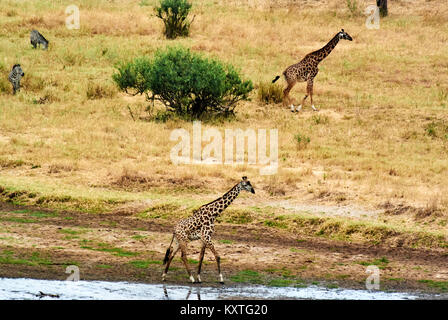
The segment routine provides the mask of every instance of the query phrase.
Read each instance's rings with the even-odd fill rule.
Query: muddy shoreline
[[[0,203],[0,278],[24,278],[64,280],[68,277],[64,269],[69,265],[77,265],[80,270],[80,279],[87,280],[122,281],[155,284],[161,284],[162,258],[170,240],[173,221],[140,219],[131,213],[94,214],[67,212],[56,212],[42,208],[18,206],[7,203]],[[378,265],[381,273],[381,290],[424,293],[447,292],[436,284],[445,282],[448,275],[448,254],[442,249],[423,249],[361,244],[300,235],[259,225],[238,225],[222,223],[216,226],[216,247],[222,258],[222,266],[227,286],[237,286],[247,284],[261,284],[275,286],[304,286],[317,284],[331,288],[365,289],[366,266],[370,264]],[[179,257],[173,261],[166,284],[188,285],[188,278]],[[216,267],[213,257],[209,252],[205,257],[202,279],[205,286],[220,286],[217,280]],[[195,271],[199,250],[199,246],[193,242],[188,252],[191,265]]]

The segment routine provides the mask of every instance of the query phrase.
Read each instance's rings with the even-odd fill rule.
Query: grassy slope
[[[195,1],[195,18],[190,38],[167,42],[161,35],[161,23],[151,15],[153,1],[146,1],[151,5],[140,7],[138,1],[85,1],[81,8],[81,30],[66,30],[64,10],[70,1],[3,1],[0,16],[0,51],[4,53],[0,62],[0,70],[4,76],[0,80],[0,186],[5,187],[4,197],[17,190],[37,193],[38,197],[13,196],[14,201],[70,209],[93,211],[112,210],[126,202],[154,199],[162,203],[180,203],[188,209],[209,200],[233,184],[241,175],[248,175],[257,188],[256,200],[262,208],[275,198],[301,199],[333,204],[360,204],[373,207],[388,201],[394,205],[404,203],[416,208],[428,208],[428,216],[415,220],[416,209],[402,215],[382,217],[391,228],[423,229],[446,237],[447,203],[443,196],[447,191],[447,165],[448,121],[447,114],[448,80],[446,76],[448,16],[443,1],[420,2],[411,7],[403,1],[394,4],[387,19],[382,19],[380,30],[366,30],[364,15],[350,13],[342,1],[313,2],[302,7],[253,9],[244,6],[216,5],[209,1]],[[322,64],[315,82],[315,100],[322,111],[316,115],[308,111],[294,116],[277,105],[263,105],[255,99],[238,107],[237,121],[203,124],[204,127],[233,128],[279,128],[280,170],[276,176],[258,176],[258,169],[248,166],[172,166],[168,153],[174,144],[168,140],[171,129],[182,127],[191,130],[191,124],[173,120],[163,123],[132,120],[128,110],[129,105],[135,115],[145,117],[143,97],[129,98],[117,92],[111,81],[115,63],[142,55],[152,55],[158,48],[178,43],[234,64],[255,83],[269,81],[307,53],[324,45],[342,27],[354,37],[354,42],[342,42]],[[26,74],[21,93],[12,98],[6,76],[13,63],[21,63]],[[29,31],[35,27],[51,41],[48,52],[32,50],[29,41]],[[87,92],[96,86],[103,90],[103,97],[89,100]],[[298,134],[311,139],[309,144],[299,145],[294,137]],[[298,84],[293,93],[299,100],[304,93],[304,84]],[[367,1],[360,1],[360,8],[367,6]],[[374,218],[371,224],[384,223]],[[42,98],[45,104],[36,103]]]

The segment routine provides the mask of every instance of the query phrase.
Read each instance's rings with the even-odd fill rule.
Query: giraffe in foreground
[[[187,242],[201,239],[202,244],[199,261],[197,276],[198,283],[201,282],[200,274],[203,259],[206,248],[210,249],[214,255],[216,259],[220,283],[224,283],[223,277],[221,272],[220,263],[220,257],[215,249],[211,239],[214,232],[214,222],[221,212],[227,208],[239,194],[242,190],[254,193],[255,192],[249,180],[244,176],[241,181],[221,197],[209,203],[202,206],[197,210],[194,211],[192,216],[179,221],[175,227],[172,239],[162,264],[166,265],[162,277],[162,281],[166,281],[166,276],[171,262],[180,248],[182,260],[192,283],[196,282],[188,265],[187,258]],[[170,248],[174,240],[175,243],[174,249]]]
[[[335,35],[324,47],[316,51],[307,54],[301,61],[286,68],[283,74],[287,83],[287,87],[283,92],[283,104],[289,104],[292,112],[296,112],[300,111],[308,96],[310,96],[311,102],[311,106],[314,111],[317,111],[313,103],[313,81],[318,72],[318,64],[327,57],[336,46],[341,38],[342,39],[352,41],[352,37],[349,35],[343,29]],[[295,110],[295,100],[289,97],[289,92],[297,82],[303,82],[307,81],[307,93],[303,99],[301,104]],[[281,76],[277,76],[272,82],[277,81]]]

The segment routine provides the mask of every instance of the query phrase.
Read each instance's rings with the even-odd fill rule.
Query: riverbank
[[[64,280],[70,275],[65,273],[67,265],[76,265],[80,271],[80,278],[84,280],[124,281],[161,284],[162,260],[170,240],[174,220],[159,218],[149,219],[140,213],[124,212],[93,214],[50,210],[36,207],[0,203],[0,276],[7,278],[26,278]],[[278,287],[286,286],[295,287],[319,285],[331,288],[365,289],[367,265],[375,265],[379,267],[381,290],[412,292],[447,292],[447,249],[392,247],[379,244],[357,243],[316,236],[299,235],[281,228],[274,228],[261,224],[240,224],[223,222],[216,225],[216,247],[222,258],[222,266],[227,285],[256,284]],[[209,286],[219,286],[213,256],[206,252],[202,276],[203,284]],[[178,256],[173,262],[167,278],[167,284],[188,284],[188,277]],[[190,265],[195,268],[199,253],[198,244],[192,243],[188,256]]]

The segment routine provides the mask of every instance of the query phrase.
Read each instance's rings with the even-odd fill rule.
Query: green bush
[[[139,58],[118,68],[118,73],[113,75],[113,79],[121,90],[131,94],[146,94],[148,100],[159,100],[165,105],[166,109],[179,115],[185,115],[198,118],[207,113],[215,113],[228,115],[233,113],[238,102],[242,100],[248,100],[248,96],[253,88],[252,81],[242,81],[237,71],[230,65],[226,65],[219,61],[206,58],[185,48],[179,47],[156,52],[155,58],[151,61],[145,58]]]
[[[164,32],[165,36],[169,39],[173,39],[179,36],[184,37],[188,36],[191,23],[194,20],[188,21],[188,16],[192,6],[193,5],[186,0],[161,0],[159,7],[155,7],[156,16],[162,20],[164,24]]]
[[[151,70],[151,61],[145,57],[141,57],[136,59],[132,62],[125,63],[121,65],[117,66],[118,72],[112,76],[113,79],[117,85],[120,90],[132,95],[147,93],[150,89],[149,81]]]

